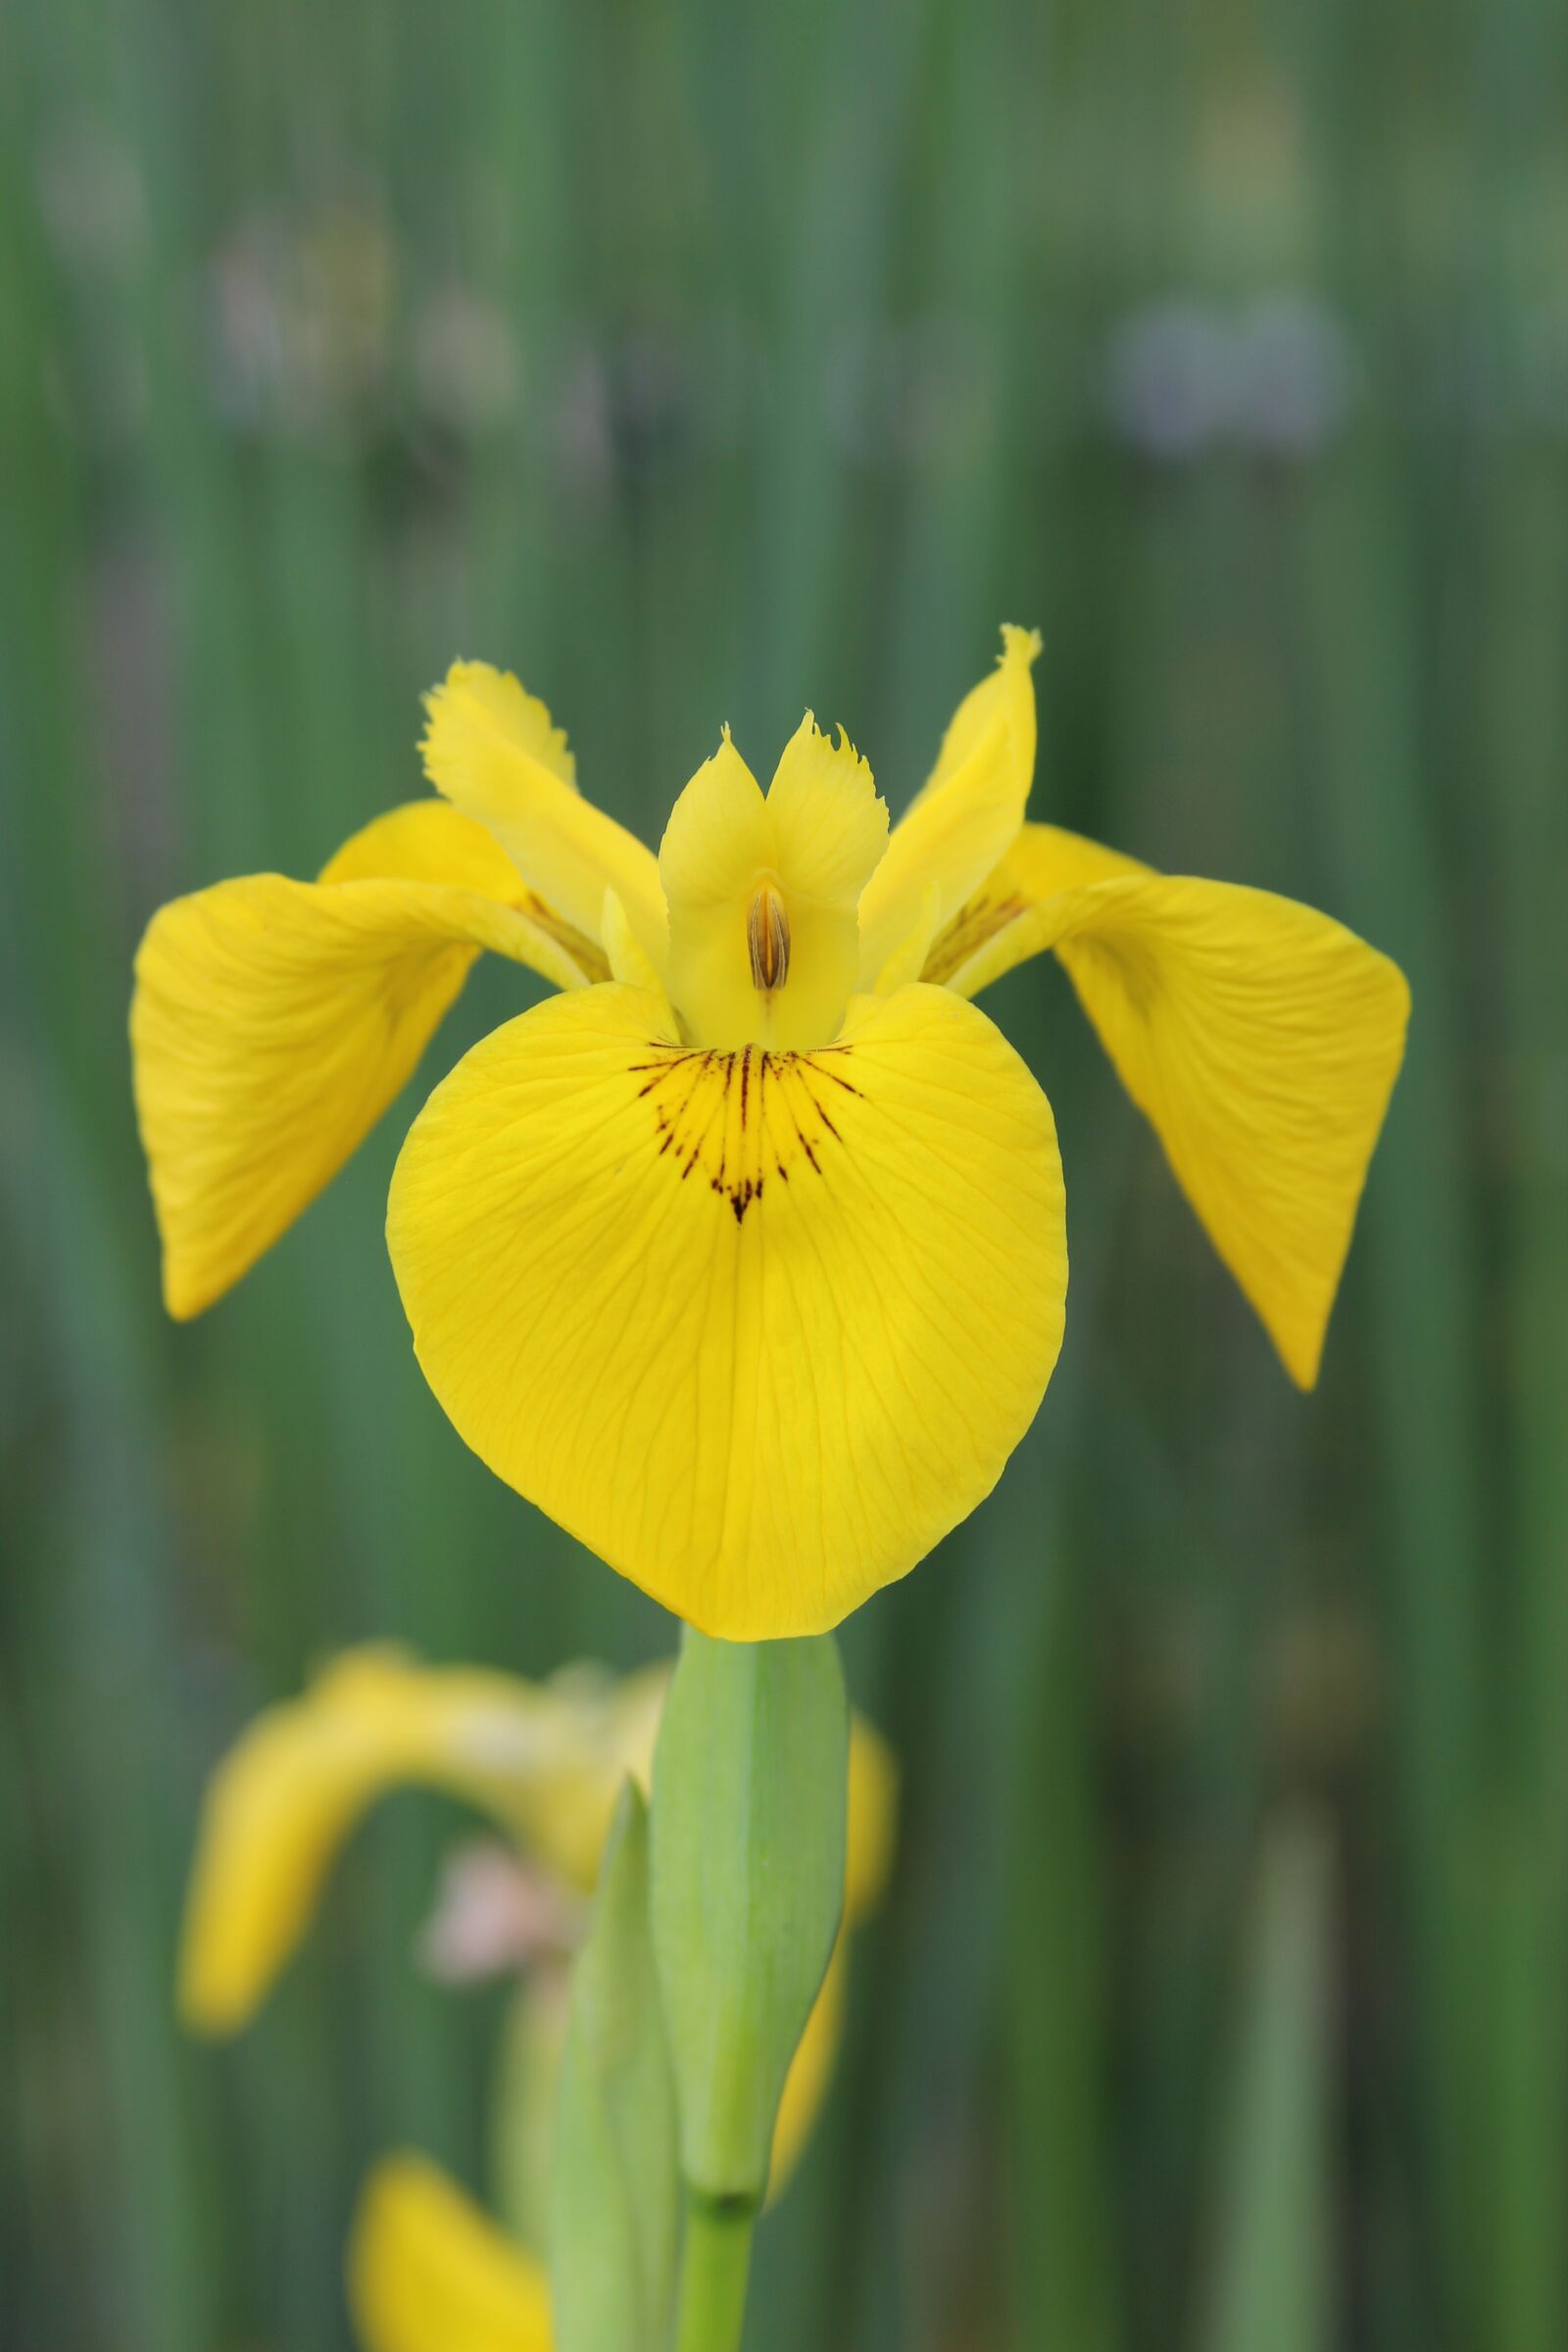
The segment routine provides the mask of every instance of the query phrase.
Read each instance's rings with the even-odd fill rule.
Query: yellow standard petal
[[[363,2352],[551,2352],[549,2286],[542,2264],[503,2231],[440,2170],[417,2154],[404,2153],[381,2160],[367,2181],[352,2232],[346,2267],[350,2310]]]
[[[662,845],[660,869],[669,909],[669,990],[692,1043],[726,1048],[752,1043],[783,1051],[826,1044],[836,1036],[857,975],[858,952],[858,902],[887,841],[887,815],[867,766],[842,733],[836,744],[819,733],[809,712],[785,750],[765,798],[728,735],[675,803]]]
[[[234,1284],[321,1190],[404,1084],[480,950],[486,947],[569,989],[607,975],[602,952],[535,899],[484,830],[435,801],[391,812],[346,844],[316,885],[266,874],[220,884],[166,906],[153,919],[138,951],[130,1025],[136,1103],[162,1243],[166,1304],[176,1318],[194,1316]]]
[[[426,699],[428,722],[422,748],[429,780],[451,803],[489,829],[530,886],[588,937],[600,939],[606,889],[614,890],[636,937],[657,967],[664,958],[665,912],[656,860],[646,845],[578,794],[565,738],[552,723],[543,704],[526,693],[515,677],[479,662],[458,662]]]
[[[422,1669],[394,1650],[372,1648],[346,1654],[302,1698],[265,1710],[225,1757],[209,1787],[184,1920],[178,2000],[187,2025],[212,2034],[229,2034],[245,2023],[302,1936],[332,1861],[364,1811],[391,1787],[412,1782],[442,1788],[490,1811],[523,1842],[585,1865],[577,1874],[590,1884],[618,1780],[615,1747],[643,1736],[642,1677],[618,1692],[565,1682],[540,1687],[481,1669]]]
[[[1328,916],[1271,893],[1202,880],[1165,877],[1067,832],[1033,825],[933,947],[924,975],[967,997],[1026,956],[1051,948],[1059,957],[1129,1093],[1156,1129],[1173,1169],[1211,1241],[1265,1325],[1290,1374],[1302,1388],[1312,1386],[1367,1169],[1402,1056],[1410,995],[1398,967]]]
[[[479,1045],[433,1095],[407,1141],[392,1183],[387,1235],[425,1377],[464,1438],[495,1471],[674,1611],[712,1635],[747,1640],[823,1631],[911,1565],[987,1494],[1038,1406],[1059,1348],[1066,1272],[1061,1179],[1051,1108],[1026,1067],[990,1023],[948,992],[915,985],[885,999],[855,999],[838,1042],[817,1054],[688,1048],[670,1035],[656,998],[616,985],[537,1006]]]
[[[934,770],[891,835],[886,855],[868,882],[859,905],[860,985],[871,988],[916,927],[925,922],[933,930],[948,922],[996,866],[1022,826],[1036,753],[1036,710],[1031,669],[1041,648],[1037,634],[1007,625],[997,668],[963,700],[950,724]]]

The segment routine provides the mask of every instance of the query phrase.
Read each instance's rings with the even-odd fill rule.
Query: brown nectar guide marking
[[[786,1185],[801,1167],[822,1175],[824,1155],[844,1141],[832,1114],[835,1092],[856,1096],[860,1092],[835,1064],[850,1059],[854,1049],[842,1044],[808,1053],[772,1051],[753,1044],[737,1050],[662,1047],[650,1042],[651,1060],[631,1065],[631,1074],[642,1079],[637,1095],[652,1104],[660,1156],[667,1159],[681,1183],[700,1175],[716,1198],[727,1200],[739,1226],[770,1178]]]

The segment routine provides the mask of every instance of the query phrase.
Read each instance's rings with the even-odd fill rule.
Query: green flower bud
[[[682,2174],[707,2198],[760,2200],[765,2191],[773,2131],[785,2078],[826,1970],[840,1918],[845,1881],[848,1709],[840,1659],[832,1636],[738,1645],[687,1631],[664,1711],[654,1767],[652,1919],[656,1957],[677,2094]]]

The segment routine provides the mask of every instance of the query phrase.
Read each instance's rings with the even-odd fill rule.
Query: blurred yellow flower
[[[436,1090],[409,1135],[392,1185],[387,1238],[421,1367],[460,1433],[490,1466],[623,1573],[705,1632],[746,1640],[823,1631],[914,1562],[988,1493],[1040,1402],[1060,1344],[1066,1270],[1061,1175],[1050,1106],[1027,1068],[969,998],[1024,956],[1054,951],[1198,1213],[1300,1384],[1312,1383],[1368,1160],[1402,1052],[1408,994],[1396,968],[1332,920],[1268,893],[1166,876],[1024,815],[1035,755],[1034,636],[1007,628],[998,667],[958,707],[931,775],[892,833],[863,760],[805,719],[763,793],[727,735],[676,801],[658,856],[580,797],[564,738],[513,676],[460,662],[430,699],[425,765],[443,800],[399,808],[350,840],[313,885],[266,875],[219,885],[162,909],[140,949],[132,1022],[137,1093],[172,1313],[193,1315],[232,1284],[318,1192],[402,1085],[481,947],[530,966],[562,990],[483,1040]]]
[[[382,2159],[367,2181],[353,2229],[347,2262],[348,2299],[357,2333],[367,2352],[551,2352],[549,2279],[539,2258],[501,2228],[432,2163],[410,2151]],[[845,1965],[842,1941],[786,2089],[775,2140],[774,2184],[788,2175],[823,2093],[840,2029]]]
[[[524,1853],[584,1893],[592,1887],[618,1791],[627,1773],[646,1788],[669,1669],[660,1664],[620,1680],[577,1667],[542,1685],[480,1669],[424,1667],[393,1649],[368,1648],[343,1655],[299,1699],[270,1708],[246,1730],[215,1774],[205,1805],[181,1940],[179,1997],[182,2018],[197,2032],[228,2035],[246,2023],[304,1934],[333,1857],[370,1803],[397,1785],[430,1785],[465,1798],[490,1815]],[[842,2026],[845,1947],[850,1934],[880,1900],[894,1845],[898,1773],[882,1737],[858,1714],[852,1723],[845,1910],[839,1949],[801,2044],[786,2088],[774,2140],[773,2186],[781,2187],[806,2142],[831,2076]]]
[[[348,2296],[357,2333],[367,2352],[549,2352],[552,2344],[548,2283],[543,2265],[498,2227],[435,2167],[417,2155],[404,2154],[382,2160],[366,2183],[348,2255]]]

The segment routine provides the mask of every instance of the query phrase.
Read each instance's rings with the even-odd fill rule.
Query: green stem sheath
[[[685,2205],[685,2227],[674,2352],[738,2352],[742,2337],[756,2204],[746,2197],[713,2197],[687,2184]]]

